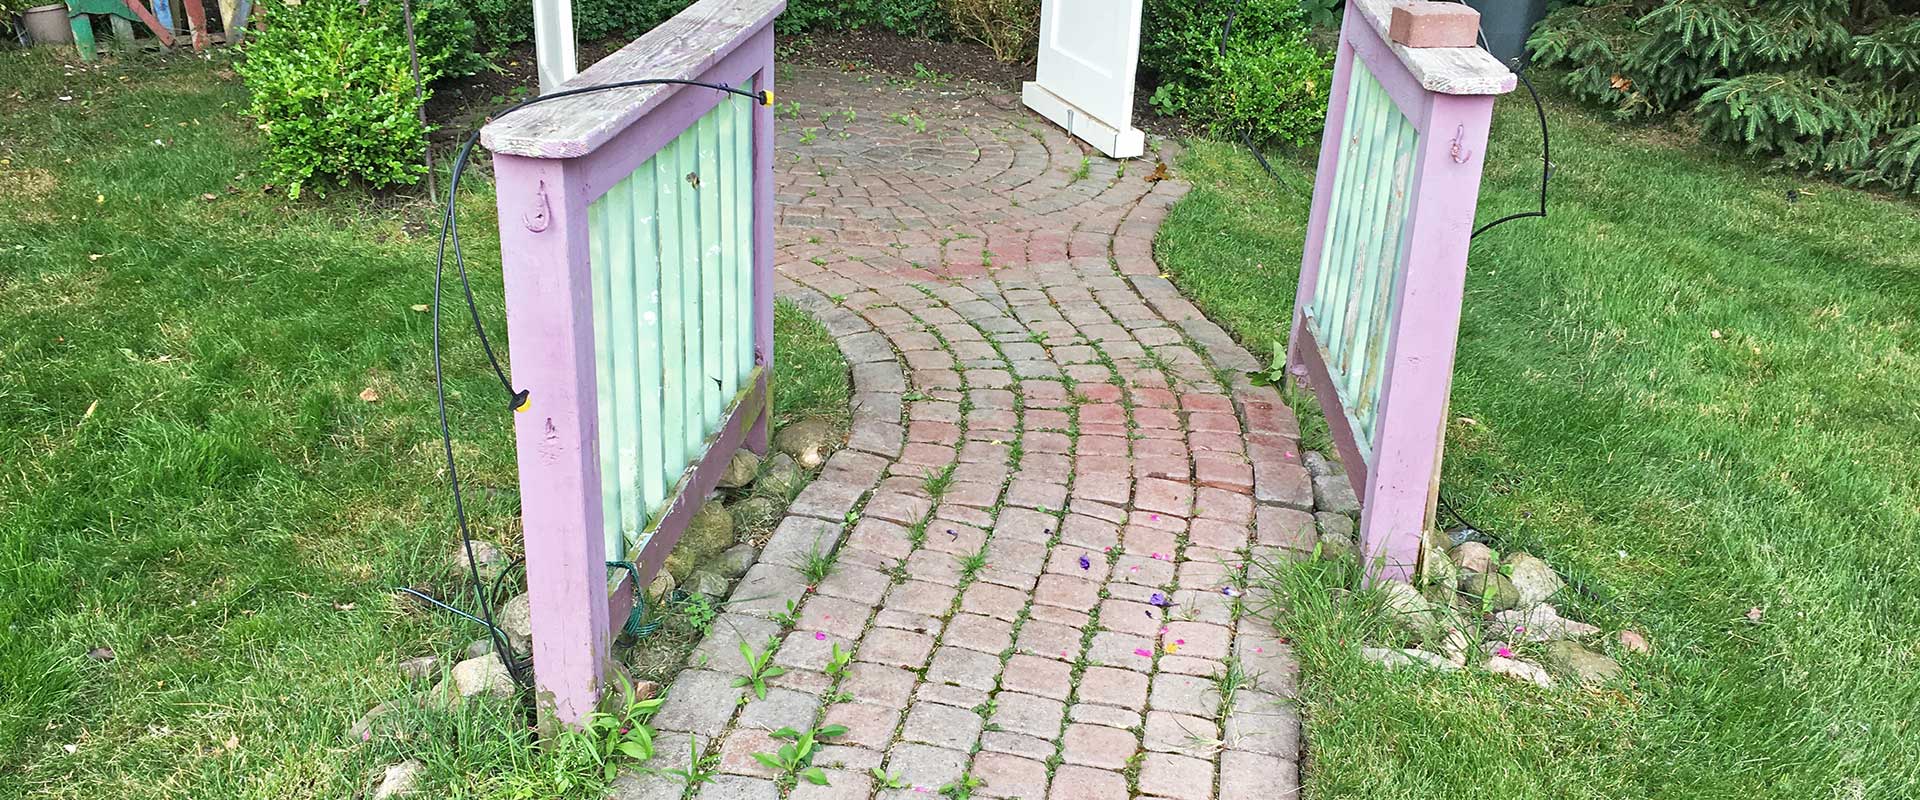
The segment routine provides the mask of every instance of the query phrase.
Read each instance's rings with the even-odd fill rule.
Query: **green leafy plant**
[[[783,745],[774,753],[753,752],[753,758],[778,774],[781,781],[790,783],[800,779],[822,787],[830,784],[828,778],[822,769],[811,764],[819,740],[843,735],[848,729],[844,726],[835,724],[802,731],[789,727],[784,727],[773,732],[773,738],[788,740],[788,744]]]
[[[647,723],[664,702],[664,698],[637,699],[633,686],[621,677],[623,694],[629,701],[620,714],[593,712],[584,720],[580,730],[569,735],[578,737],[587,744],[586,751],[592,755],[604,779],[609,781],[616,777],[621,766],[628,761],[643,763],[654,757],[653,731]]]
[[[745,641],[740,643],[739,648],[747,669],[745,675],[734,678],[732,685],[736,687],[751,687],[754,696],[760,699],[766,699],[766,680],[786,673],[784,668],[771,663],[778,640],[769,640],[766,649],[756,654]]]
[[[422,101],[416,94],[405,40],[384,1],[362,6],[358,0],[309,0],[298,5],[273,3],[259,9],[268,26],[248,49],[248,57],[236,65],[251,94],[250,113],[265,139],[265,166],[296,198],[306,189],[358,180],[376,188],[416,182],[425,172],[421,157],[427,133],[417,114]],[[423,64],[423,79],[432,80],[432,66]]]
[[[1207,0],[1148,0],[1143,11],[1143,30],[1157,31],[1157,36],[1143,38],[1139,64],[1152,89],[1149,103],[1162,114],[1185,115],[1220,136],[1249,135],[1255,142],[1303,145],[1315,140],[1321,126],[1330,80],[1330,57],[1308,39],[1309,24],[1298,0],[1247,0],[1227,30],[1227,15],[1236,6]],[[1223,29],[1228,33],[1222,48]]]
[[[957,38],[985,45],[999,61],[1010,63],[1032,61],[1037,49],[1040,4],[1039,0],[941,0]]]
[[[983,781],[968,772],[953,782],[940,787],[937,793],[951,800],[970,800],[974,790],[983,785]]]
[[[910,782],[898,774],[886,771],[878,767],[874,767],[869,770],[875,781],[876,787],[886,789],[905,789],[911,786]]]
[[[1565,66],[1562,83],[1579,98],[1611,108],[1621,118],[1653,117],[1688,111],[1699,121],[1702,138],[1775,159],[1785,166],[1831,176],[1854,185],[1877,186],[1908,193],[1920,191],[1920,8],[1910,3],[1840,3],[1829,0],[1666,0],[1662,2],[1588,0],[1561,7],[1537,26],[1529,43],[1539,63]]]
[[[852,658],[852,652],[843,650],[839,644],[836,642],[832,644],[829,660],[825,668],[825,674],[835,678],[843,677],[848,671]]]
[[[792,627],[798,620],[798,602],[794,600],[788,600],[783,611],[772,613],[770,618],[784,627]]]
[[[687,626],[702,634],[709,632],[719,613],[718,609],[710,598],[704,594],[692,593],[682,605],[680,616]]]

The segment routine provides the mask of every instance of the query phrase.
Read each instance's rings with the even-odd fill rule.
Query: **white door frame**
[[[1138,61],[1142,0],[1043,0],[1035,81],[1023,84],[1023,103],[1112,158],[1131,158],[1144,154],[1144,134],[1131,125]]]
[[[551,93],[577,74],[575,30],[572,17],[570,0],[532,0],[536,59],[540,91],[542,95]]]

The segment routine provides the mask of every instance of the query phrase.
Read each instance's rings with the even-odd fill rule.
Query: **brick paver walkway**
[[[852,440],[803,493],[657,715],[663,767],[685,763],[689,733],[716,759],[720,776],[687,795],[709,800],[774,800],[786,791],[752,754],[779,749],[771,730],[840,723],[849,730],[817,753],[831,785],[798,784],[791,798],[849,800],[940,791],[972,775],[977,797],[1064,800],[1271,800],[1295,796],[1299,742],[1290,651],[1260,619],[1234,612],[1244,558],[1312,548],[1312,491],[1292,415],[1271,389],[1247,386],[1241,375],[1258,364],[1157,274],[1150,247],[1161,218],[1186,187],[1175,180],[1150,182],[1153,159],[1122,164],[1093,156],[1005,94],[802,67],[786,80],[779,146],[779,292],[829,326],[853,366],[856,391]],[[778,642],[774,663],[785,667],[761,701],[734,687],[742,640],[758,652]],[[621,797],[681,798],[677,778],[627,778]],[[812,588],[797,566],[812,552],[837,553],[833,574]],[[835,649],[852,655],[844,671],[832,668]]]

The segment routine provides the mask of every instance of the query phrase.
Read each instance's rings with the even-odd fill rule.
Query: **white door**
[[[1130,128],[1138,54],[1142,0],[1043,0],[1036,80],[1028,85],[1025,94],[1029,106],[1111,155],[1124,158],[1139,154],[1140,133]]]

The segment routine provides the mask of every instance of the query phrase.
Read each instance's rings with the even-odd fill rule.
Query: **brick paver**
[[[1297,794],[1298,719],[1291,706],[1295,670],[1290,649],[1261,619],[1236,612],[1246,556],[1311,552],[1316,534],[1311,480],[1300,456],[1295,419],[1272,388],[1251,386],[1244,373],[1261,365],[1178,293],[1151,258],[1153,235],[1185,184],[1155,177],[1155,157],[1123,163],[1102,159],[1023,108],[1012,94],[968,84],[927,84],[829,68],[799,67],[785,75],[776,148],[778,294],[822,321],[854,366],[853,433],[767,545],[767,553],[823,552],[822,537],[840,536],[835,573],[811,588],[792,569],[760,566],[736,592],[729,616],[749,621],[700,648],[713,662],[677,678],[656,727],[699,733],[728,776],[693,792],[695,799],[810,800],[905,799],[972,775],[977,797],[1076,800],[1287,798]],[[766,729],[807,714],[850,729],[819,752],[834,786],[793,789],[754,764],[746,747],[771,747]],[[736,711],[739,640],[760,648],[771,637],[799,678],[774,681],[790,689]],[[1242,677],[1228,709],[1218,683],[1232,658]],[[844,672],[828,668],[834,644],[852,656]]]

